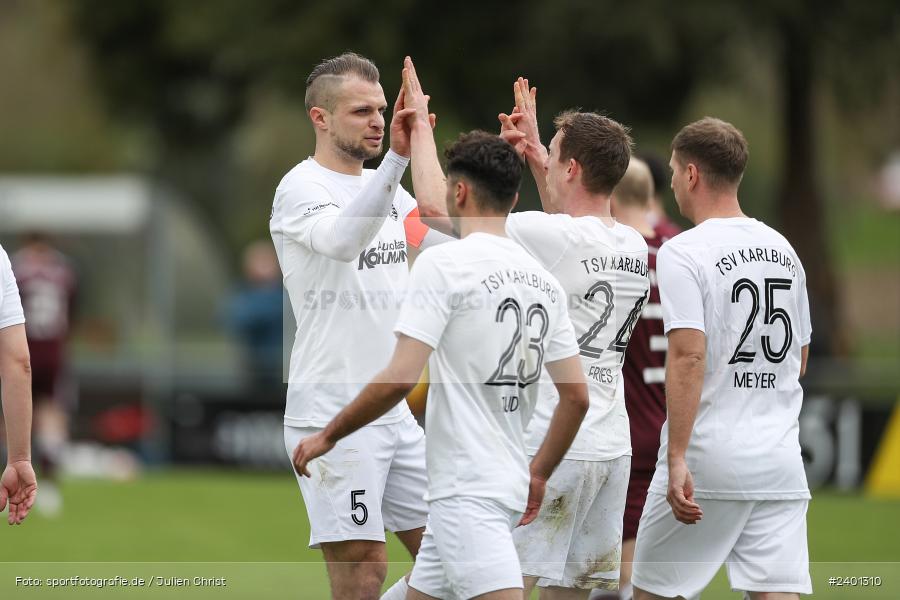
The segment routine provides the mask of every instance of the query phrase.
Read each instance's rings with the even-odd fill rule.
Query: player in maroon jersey
[[[76,276],[67,258],[52,246],[45,235],[38,233],[26,235],[21,249],[12,258],[12,265],[18,284],[22,303],[26,318],[26,335],[31,357],[32,375],[32,393],[34,405],[35,448],[42,474],[42,493],[37,508],[49,514],[58,513],[61,507],[61,498],[55,486],[56,467],[68,441],[68,415],[59,391],[59,385],[66,366],[65,352],[76,288]]]
[[[652,176],[653,190],[648,208],[647,215],[650,224],[657,236],[668,239],[673,237],[682,231],[681,227],[669,218],[665,208],[665,203],[662,192],[670,186],[670,171],[666,162],[655,153],[646,153],[639,157],[648,167]]]
[[[656,253],[665,240],[649,223],[650,203],[654,192],[652,175],[647,163],[633,157],[626,172],[612,194],[612,213],[618,221],[635,229],[644,236],[648,246],[648,260],[650,283],[650,295],[641,315],[635,326],[625,354],[623,369],[626,408],[629,416],[632,448],[631,472],[623,521],[623,537],[619,594],[620,599],[631,598],[630,579],[638,524],[656,462],[660,441],[660,430],[666,418],[666,408],[664,386],[666,338],[664,334],[659,294],[655,274]]]

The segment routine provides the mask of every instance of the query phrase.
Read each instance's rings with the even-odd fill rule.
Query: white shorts
[[[697,524],[687,525],[676,521],[664,495],[649,492],[639,525],[632,576],[633,586],[658,595],[696,598],[710,582],[724,562],[732,589],[736,591],[757,592],[812,593],[809,571],[806,526],[807,500],[729,500],[695,499],[703,511],[703,518]]]
[[[546,491],[538,517],[531,524],[516,529],[513,535],[525,576],[539,577],[538,585],[585,589],[599,588],[613,590],[618,589],[623,521],[630,470],[631,456],[624,456],[608,461],[563,460],[547,482]]]
[[[432,597],[444,599],[468,599],[493,591],[524,587],[520,566],[513,542],[511,533],[523,514],[507,508],[495,501],[483,498],[458,496],[430,502],[428,520],[420,548],[409,581],[409,586]]]
[[[330,452],[310,462],[309,467],[311,477],[297,477],[310,522],[310,548],[318,548],[321,543],[354,540],[385,541],[385,529],[392,531],[405,531],[419,528],[425,525],[428,509],[424,496],[427,484],[424,431],[410,414],[404,421],[393,424],[367,426],[340,440]],[[290,458],[300,439],[316,433],[321,429],[284,426],[285,447]]]

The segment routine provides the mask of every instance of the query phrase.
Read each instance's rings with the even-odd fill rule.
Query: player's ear
[[[464,181],[461,179],[456,182],[455,189],[455,205],[458,210],[463,208],[465,206],[468,195],[468,187]]]
[[[309,111],[309,116],[313,124],[314,128],[324,131],[328,130],[328,114],[326,110],[320,107],[313,106]]]
[[[699,181],[699,172],[695,164],[689,163],[687,166],[687,176],[688,190],[693,191]]]
[[[567,163],[566,176],[567,174],[566,180],[571,181],[575,177],[579,170],[580,165],[578,163],[574,158],[570,158]]]

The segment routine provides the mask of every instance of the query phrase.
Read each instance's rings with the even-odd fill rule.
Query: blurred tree
[[[93,82],[88,57],[77,48],[64,7],[56,0],[0,0],[0,80],[3,86],[0,96],[0,172],[57,172],[112,171],[131,168],[140,158],[141,140],[126,127],[107,118],[102,99]]]
[[[386,0],[375,6],[365,0],[301,3],[290,0],[192,0],[131,0],[117,4],[102,0],[71,0],[68,5],[74,26],[94,59],[96,76],[112,109],[156,132],[158,174],[187,192],[227,237],[235,196],[232,136],[246,114],[252,94],[261,88],[279,90],[301,104],[306,74],[317,61],[352,47],[380,64],[389,101],[399,83],[399,63],[405,53],[414,56],[441,123],[496,129],[496,113],[511,109],[511,82],[522,73],[539,86],[541,112],[572,106],[606,110],[624,122],[676,130],[688,95],[701,83],[736,77],[733,59],[735,40],[764,38],[782,51],[776,63],[783,100],[784,165],[778,209],[784,231],[806,263],[810,291],[814,298],[816,339],[822,350],[843,353],[847,347],[825,229],[826,217],[815,169],[817,126],[812,99],[828,74],[839,93],[848,88],[877,89],[886,50],[897,64],[898,10],[895,0],[767,0],[755,3],[592,0],[502,2],[461,0],[450,10],[438,3]],[[549,111],[540,116],[549,132]],[[232,234],[230,248],[241,246]]]
[[[234,150],[230,138],[245,116],[253,93],[260,88],[275,88],[302,102],[306,74],[319,59],[353,47],[382,65],[383,81],[390,100],[399,83],[399,63],[405,53],[414,54],[442,122],[496,129],[496,113],[510,108],[512,80],[523,73],[542,83],[542,107],[580,106],[610,110],[624,122],[648,122],[669,127],[697,79],[719,59],[707,49],[719,46],[728,34],[720,29],[703,27],[697,16],[731,21],[732,8],[682,10],[662,0],[623,4],[610,0],[550,4],[533,0],[516,5],[469,1],[460,3],[451,14],[438,4],[388,0],[375,9],[364,0],[345,0],[329,3],[299,3],[287,0],[193,0],[189,6],[178,0],[132,0],[120,4],[99,0],[75,0],[66,3],[74,29],[93,58],[95,78],[114,114],[149,130],[156,142],[154,173],[183,190],[227,237],[233,233],[230,216],[236,209]],[[230,248],[241,246],[231,235]],[[472,100],[460,103],[461,94]]]
[[[227,231],[228,202],[234,177],[227,141],[232,130],[240,121],[246,107],[246,90],[252,79],[244,62],[231,59],[227,41],[239,23],[224,5],[218,15],[213,10],[218,3],[198,2],[186,11],[186,4],[172,1],[138,0],[111,3],[100,0],[79,0],[68,5],[74,28],[93,57],[95,78],[114,115],[148,129],[156,147],[151,171],[201,205],[207,218],[221,231]]]
[[[777,66],[782,109],[783,162],[777,207],[783,233],[795,247],[805,266],[809,293],[815,300],[811,305],[814,334],[813,354],[840,356],[849,355],[851,340],[842,316],[842,290],[838,289],[835,263],[827,235],[827,216],[817,164],[821,122],[817,117],[816,97],[824,85],[845,105],[863,109],[876,103],[891,73],[900,70],[900,6],[892,0],[871,0],[864,2],[849,0],[812,1],[808,0],[770,0],[766,2],[748,4],[748,24],[776,43],[780,50]]]

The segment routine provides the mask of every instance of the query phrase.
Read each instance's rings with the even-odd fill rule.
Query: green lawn
[[[22,527],[0,527],[0,598],[250,598],[254,600],[273,598],[328,598],[327,581],[319,553],[307,549],[308,529],[296,484],[290,474],[268,475],[222,471],[178,471],[153,474],[131,483],[84,480],[71,481],[64,485],[66,505],[62,517],[50,520],[34,513]],[[859,496],[821,492],[815,495],[809,513],[809,533],[815,598],[900,598],[900,502],[867,500]],[[47,578],[77,577],[144,579],[144,587],[48,587]],[[825,581],[830,576],[882,575],[881,588],[830,588]],[[388,548],[391,565],[388,581],[392,582],[410,567],[405,550],[391,537]],[[703,598],[737,598],[720,574]],[[227,586],[194,585],[194,577],[224,578]],[[17,585],[16,577],[36,577],[45,580],[41,587]],[[191,586],[174,587],[175,578],[186,578]],[[169,578],[166,586],[158,585],[157,577]]]
[[[896,269],[900,264],[900,213],[877,208],[871,199],[865,198],[850,206],[845,206],[835,209],[830,213],[828,237],[831,241],[838,267],[842,269],[864,267],[882,267]]]

